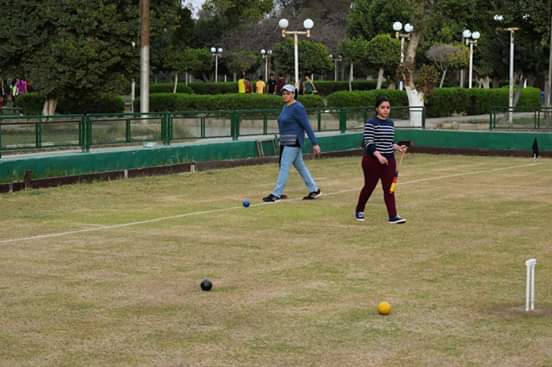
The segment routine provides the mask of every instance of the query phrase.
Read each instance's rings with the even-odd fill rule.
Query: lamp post
[[[513,94],[514,84],[514,32],[518,31],[521,28],[515,27],[511,27],[509,28],[505,28],[501,30],[510,32],[510,48],[509,71],[509,94],[508,117],[509,123],[512,123],[513,113],[513,100],[514,92]],[[494,20],[498,22],[502,22],[505,18],[501,15],[498,14],[494,16]]]
[[[214,55],[215,59],[215,83],[218,83],[218,57],[223,54],[223,49],[221,48],[211,47],[210,52]]]
[[[405,23],[404,28],[402,23],[398,21],[393,23],[393,29],[395,32],[396,39],[400,39],[401,43],[401,53],[400,64],[402,65],[404,61],[404,48],[405,40],[410,38],[410,34],[415,28],[409,23]],[[399,83],[399,90],[403,90],[403,83],[402,78]],[[400,32],[404,30],[404,33]]]
[[[279,21],[278,25],[282,30],[282,37],[286,37],[288,35],[293,35],[294,39],[294,58],[295,80],[295,86],[298,91],[300,85],[299,78],[299,66],[298,43],[298,35],[305,35],[310,38],[310,30],[314,27],[314,23],[311,19],[307,19],[302,23],[306,31],[290,31],[286,30],[289,25],[289,23],[287,19],[284,18]]]
[[[472,89],[473,71],[473,46],[477,44],[477,41],[480,37],[480,32],[474,31],[476,32],[471,32],[471,31],[467,29],[463,31],[463,37],[466,43],[466,44],[470,46],[469,55],[469,65],[468,88]]]
[[[134,113],[135,91],[136,87],[135,89],[136,83],[134,75],[131,82],[131,112]],[[133,53],[134,53],[136,45],[136,42],[132,41],[131,44],[133,48]]]
[[[269,81],[268,80],[268,65],[269,59],[272,53],[272,50],[268,49],[270,50],[261,49],[261,53],[262,57],[265,61],[265,82]]]

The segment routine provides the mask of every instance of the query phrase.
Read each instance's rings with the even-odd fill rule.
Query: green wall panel
[[[41,154],[18,156],[5,156],[0,159],[0,183],[4,183],[22,181],[25,171],[31,170],[35,179],[52,177],[69,176],[161,166],[167,166],[195,161],[232,160],[258,157],[257,142],[253,140],[242,140],[240,141],[226,141],[196,144],[177,144],[166,146],[101,149],[85,153],[80,152]],[[489,132],[445,131],[410,129],[397,129],[396,140],[412,140],[416,147],[451,149],[493,150],[502,151],[530,151],[535,137],[537,138],[541,152],[552,152],[552,133]],[[318,138],[324,153],[359,149],[363,137],[360,132],[329,135],[320,134]],[[273,140],[267,139],[261,143],[265,155],[275,155]],[[311,147],[308,142],[304,148],[305,153],[310,151]]]

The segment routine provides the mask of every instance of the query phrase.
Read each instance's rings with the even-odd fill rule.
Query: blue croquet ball
[[[249,200],[245,199],[244,199],[242,203],[243,207],[247,208],[251,205],[250,204]]]
[[[200,284],[201,289],[204,291],[210,291],[212,288],[212,282],[208,279],[204,279]]]

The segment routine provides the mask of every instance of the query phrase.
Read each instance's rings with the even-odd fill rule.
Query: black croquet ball
[[[200,286],[203,291],[210,291],[212,288],[212,283],[209,279],[205,279],[201,282]]]

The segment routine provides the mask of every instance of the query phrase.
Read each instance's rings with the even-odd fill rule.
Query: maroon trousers
[[[378,159],[373,156],[364,154],[362,161],[362,167],[364,175],[364,186],[361,190],[356,208],[356,212],[364,212],[365,206],[378,182],[381,178],[385,205],[386,205],[389,217],[393,217],[397,215],[394,193],[390,193],[389,191],[396,169],[396,162],[394,158],[388,158],[389,165],[383,165],[379,163]]]

